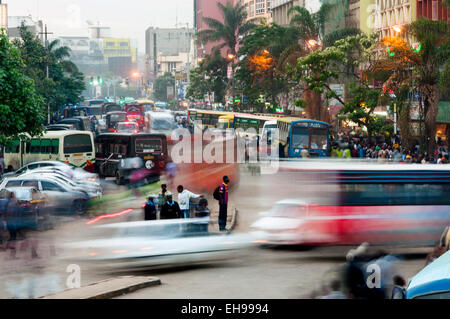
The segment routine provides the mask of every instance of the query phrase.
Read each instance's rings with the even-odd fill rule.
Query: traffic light
[[[102,77],[98,76],[98,83],[99,85],[103,84],[103,80]]]
[[[89,83],[90,86],[93,86],[94,84],[94,79],[95,78],[91,77]]]

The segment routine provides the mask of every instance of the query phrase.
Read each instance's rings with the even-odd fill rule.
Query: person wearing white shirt
[[[195,194],[189,191],[184,189],[185,188],[181,185],[177,187],[178,193],[178,201],[182,215],[185,219],[189,218],[190,216],[190,199],[193,198],[200,198],[201,196],[202,195]]]

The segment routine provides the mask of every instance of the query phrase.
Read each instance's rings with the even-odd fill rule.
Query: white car
[[[34,170],[26,173],[20,176],[21,178],[33,176],[38,177],[43,177],[53,179],[65,184],[69,187],[75,191],[81,192],[85,191],[89,196],[89,198],[98,198],[102,196],[102,192],[99,184],[88,182],[77,182],[72,180],[61,172],[49,170]]]
[[[250,234],[233,234],[227,235],[205,232],[201,227],[208,227],[208,221],[198,218],[199,219],[179,220],[181,219],[116,223],[95,227],[97,234],[101,234],[102,239],[90,239],[83,235],[84,241],[74,242],[64,245],[69,260],[87,261],[105,268],[140,268],[158,266],[165,266],[222,260],[227,260],[239,253],[240,249],[252,247],[256,244]]]
[[[265,244],[284,245],[295,245],[304,242],[304,236],[306,235],[302,230],[302,225],[304,224],[304,220],[308,217],[308,203],[304,201],[294,199],[290,200],[289,199],[277,202],[270,211],[260,213],[261,218],[253,224],[251,226],[252,234]]]
[[[86,203],[89,198],[88,193],[82,190],[75,189],[66,183],[56,179],[44,176],[29,175],[24,177],[10,178],[5,179],[0,185],[0,190],[7,188],[26,187],[32,187],[40,191],[46,197],[52,208],[54,208],[57,212],[61,212],[65,214],[84,214],[86,211]]]

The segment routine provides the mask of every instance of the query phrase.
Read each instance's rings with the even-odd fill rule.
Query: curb
[[[35,299],[109,299],[137,291],[138,290],[155,286],[161,285],[160,279],[155,277],[142,277],[126,276],[122,277],[114,278],[98,282],[76,289],[65,290],[65,291],[51,295],[40,297]],[[125,282],[129,281],[129,283],[120,283]],[[115,285],[118,287],[110,287]]]

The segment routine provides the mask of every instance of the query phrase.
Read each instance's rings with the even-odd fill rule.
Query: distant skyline
[[[88,36],[88,21],[96,25],[98,22],[102,26],[111,27],[111,35],[118,38],[122,37],[137,40],[139,54],[143,54],[145,50],[145,31],[149,26],[164,28],[175,28],[176,22],[181,29],[188,23],[191,29],[193,25],[193,0],[128,0],[124,1],[114,0],[5,0],[1,1],[8,4],[8,16],[26,16],[30,15],[35,19],[41,19],[48,27],[48,32],[54,32],[53,37],[64,36]]]

